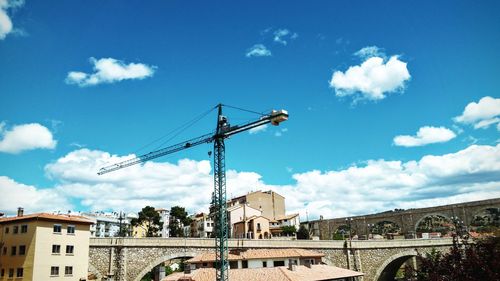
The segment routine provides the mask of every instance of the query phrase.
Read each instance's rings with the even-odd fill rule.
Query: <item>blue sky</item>
[[[205,145],[104,177],[95,176],[96,169],[105,164],[210,132],[215,126],[215,114],[211,114],[169,142],[143,147],[220,103],[262,112],[283,108],[290,112],[290,120],[277,127],[268,127],[259,132],[240,134],[227,141],[228,192],[235,196],[254,190],[271,188],[285,195],[288,211],[330,217],[500,197],[500,154],[499,139],[500,97],[497,80],[500,73],[500,3],[496,1],[309,1],[255,1],[251,3],[228,1],[104,1],[26,1],[0,0],[0,192],[0,212],[13,213],[19,205],[31,211],[126,209],[134,212],[147,204],[165,208],[182,203],[191,211],[206,210],[212,186],[208,153],[212,145]],[[227,114],[231,123],[238,124],[258,116],[228,108]]]

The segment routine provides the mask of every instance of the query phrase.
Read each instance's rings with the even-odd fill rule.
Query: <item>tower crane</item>
[[[148,161],[162,156],[170,154],[202,144],[214,142],[214,190],[212,196],[216,233],[215,237],[216,275],[216,281],[228,281],[228,276],[229,265],[228,256],[228,231],[226,205],[226,184],[225,161],[225,144],[224,140],[236,134],[270,123],[277,126],[282,122],[288,120],[288,112],[285,110],[273,110],[268,114],[262,116],[258,119],[241,125],[231,126],[226,116],[222,114],[223,105],[219,104],[215,107],[218,109],[217,122],[215,133],[207,134],[170,146],[124,161],[101,168],[98,172],[98,176]]]

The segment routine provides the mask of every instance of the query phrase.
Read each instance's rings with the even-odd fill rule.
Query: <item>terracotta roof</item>
[[[60,215],[45,213],[35,213],[21,216],[2,218],[0,218],[0,224],[11,222],[19,221],[34,220],[39,220],[60,221],[64,221],[76,223],[88,224],[92,224],[93,222],[84,217],[75,215],[67,215],[69,214]]]
[[[299,215],[297,212],[296,214],[292,214],[283,216],[276,217],[276,220],[281,220],[294,218],[298,216]]]
[[[274,258],[288,258],[299,257],[301,258],[312,257],[310,258],[317,257],[319,258],[324,256],[324,254],[308,250],[298,249],[249,249],[249,250],[240,252],[240,254],[232,254],[230,253],[228,257],[230,261],[237,260],[265,259]],[[189,263],[194,263],[211,262],[215,261],[215,253],[204,253],[192,258],[186,261]]]
[[[296,270],[292,271],[285,267],[264,268],[242,269],[229,269],[229,280],[234,281],[246,281],[250,280],[255,281],[313,281],[337,279],[341,279],[350,277],[363,276],[363,273],[326,265],[312,265],[311,268],[304,266],[297,266]],[[214,281],[216,273],[214,268],[202,268],[193,271],[191,274],[175,273],[164,278],[162,281],[177,281],[182,280],[205,281]]]

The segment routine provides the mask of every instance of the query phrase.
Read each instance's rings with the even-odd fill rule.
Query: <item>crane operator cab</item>
[[[288,120],[288,112],[285,110],[272,110],[271,115],[270,113],[271,119],[271,124],[275,126],[277,126],[282,122]]]
[[[226,116],[220,115],[219,118],[219,126],[218,124],[219,129],[219,133],[223,133],[229,130],[230,128],[230,124],[229,124]]]

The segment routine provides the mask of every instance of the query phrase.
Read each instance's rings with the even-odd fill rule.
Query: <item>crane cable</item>
[[[154,149],[152,150],[157,150],[186,130],[191,127],[196,123],[209,114],[217,107],[214,107],[202,113],[191,120],[180,126],[174,129],[160,137],[141,147],[132,153],[136,154],[140,151],[149,146],[165,138],[170,135],[172,135],[171,137],[161,143]]]

